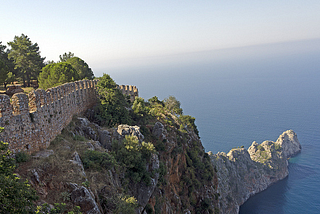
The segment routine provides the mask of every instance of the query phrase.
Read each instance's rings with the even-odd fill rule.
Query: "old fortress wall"
[[[73,115],[83,112],[94,105],[97,101],[96,87],[98,80],[83,80],[65,84],[52,88],[46,90],[38,89],[28,94],[20,93],[14,94],[11,98],[6,95],[0,95],[0,127],[4,127],[5,129],[0,135],[0,140],[9,143],[9,149],[16,153],[16,152],[25,151],[29,153],[35,152],[48,147],[50,143],[57,135],[61,133],[62,129],[68,125],[72,119]],[[122,91],[123,93],[131,96],[130,88],[134,88],[126,85]]]
[[[118,88],[124,95],[129,96],[130,96],[131,103],[132,102],[133,102],[136,96],[137,98],[138,96],[138,90],[136,86],[128,85],[119,85]]]

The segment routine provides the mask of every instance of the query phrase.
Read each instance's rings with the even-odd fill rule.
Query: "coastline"
[[[267,189],[271,185],[287,177],[289,173],[288,168],[288,159],[301,151],[301,146],[297,138],[296,133],[291,130],[289,130],[281,134],[276,142],[270,141],[265,141],[260,144],[253,142],[251,146],[247,149],[241,148],[235,148],[229,151],[228,154],[221,152],[214,154],[210,153],[211,161],[217,171],[218,181],[219,179],[217,190],[219,194],[219,208],[222,213],[239,213],[240,206],[246,202],[252,196]]]

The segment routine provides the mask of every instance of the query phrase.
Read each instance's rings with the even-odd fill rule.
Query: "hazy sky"
[[[13,40],[14,36],[23,33],[29,36],[32,42],[37,42],[40,48],[41,54],[48,60],[57,60],[60,54],[70,51],[86,61],[93,70],[122,63],[129,59],[142,59],[146,57],[161,56],[190,52],[261,44],[320,38],[320,0],[270,0],[266,1],[230,0],[219,1],[173,0],[154,1],[150,0],[132,0],[102,1],[61,0],[49,1],[40,0],[24,1],[26,0],[4,1],[0,0],[0,39],[4,44]]]

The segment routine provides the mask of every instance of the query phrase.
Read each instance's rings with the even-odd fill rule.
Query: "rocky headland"
[[[282,133],[279,137],[276,142],[270,141],[265,141],[260,144],[253,142],[251,146],[247,150],[243,148],[234,148],[227,153],[221,152],[210,155],[213,164],[217,172],[218,183],[217,192],[219,195],[219,205],[220,213],[239,213],[239,206],[241,205],[252,196],[264,190],[274,183],[285,178],[288,174],[288,158],[295,155],[301,151],[301,146],[294,131],[289,130]]]
[[[120,125],[116,128],[110,129],[104,129],[82,117],[77,117],[52,144],[49,149],[39,152],[32,162],[24,166],[19,167],[18,173],[22,176],[28,178],[31,184],[37,191],[40,197],[40,204],[45,202],[51,204],[62,199],[71,206],[80,206],[83,213],[123,213],[120,206],[126,207],[122,200],[133,196],[136,200],[135,213],[222,213],[239,213],[239,207],[251,196],[266,189],[270,185],[288,176],[288,158],[296,154],[301,150],[301,146],[294,131],[289,130],[280,135],[277,141],[265,141],[260,144],[253,142],[249,149],[235,148],[226,153],[220,152],[216,154],[206,153],[197,135],[191,130],[187,129],[183,132],[179,129],[158,121],[142,134],[139,126]],[[114,163],[103,169],[95,169],[96,165],[88,166],[88,155],[86,151],[94,151],[98,154],[111,154],[115,152],[114,142],[122,142],[127,138],[124,136],[135,136],[141,144],[146,138],[156,140],[157,153],[151,155],[146,163],[146,173],[150,175],[150,182],[146,183],[142,181],[136,182],[127,178],[128,170]]]

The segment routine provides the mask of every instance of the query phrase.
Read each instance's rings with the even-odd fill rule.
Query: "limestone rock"
[[[293,131],[285,131],[276,142],[270,141],[265,141],[260,144],[254,141],[248,150],[242,148],[232,149],[228,154],[221,152],[214,155],[209,153],[212,163],[217,170],[218,182],[217,192],[220,194],[219,199],[219,208],[222,213],[239,213],[239,206],[241,205],[251,196],[266,189],[270,185],[284,178],[288,175],[288,164],[287,157],[297,153],[301,148],[296,135]]]
[[[151,184],[148,186],[143,182],[131,184],[130,190],[132,194],[137,200],[139,205],[137,209],[136,208],[137,213],[141,213],[144,208],[149,200],[154,190],[157,185],[159,177],[159,173],[155,171],[160,168],[159,167],[159,162],[158,155],[154,154],[153,154],[150,161],[149,165],[147,166],[147,170],[155,172],[153,177],[152,175],[151,180]]]
[[[161,122],[156,122],[153,128],[152,133],[152,134],[158,138],[162,139],[166,139],[166,136],[167,132],[164,126]]]
[[[94,125],[86,118],[84,118],[78,117],[78,121],[77,126],[78,124],[77,130],[79,133],[79,135],[88,137],[96,141],[96,140],[100,140],[99,139],[98,133],[93,129]]]
[[[109,132],[107,130],[99,129],[98,132],[99,137],[99,141],[103,147],[109,150],[111,149],[111,136]]]
[[[284,154],[287,158],[291,157],[295,155],[301,151],[301,146],[297,138],[297,136],[295,132],[291,130],[290,130],[283,132],[279,137],[276,142],[276,144],[279,144]]]
[[[79,171],[82,176],[86,177],[85,170],[84,172],[84,167],[80,157],[78,153],[76,151],[73,153],[73,157],[71,161],[70,159],[70,161],[79,167]]]
[[[69,186],[70,186],[72,190],[71,195],[71,199],[74,204],[81,207],[81,211],[84,213],[89,214],[101,214],[101,212],[93,196],[86,187],[82,186],[78,187],[78,185],[73,183],[70,183]]]
[[[140,131],[140,127],[138,126],[131,126],[124,124],[120,124],[122,125],[119,125],[116,131],[118,133],[119,137],[120,138],[124,138],[125,135],[129,135],[136,136],[141,142],[144,138],[144,137]]]

